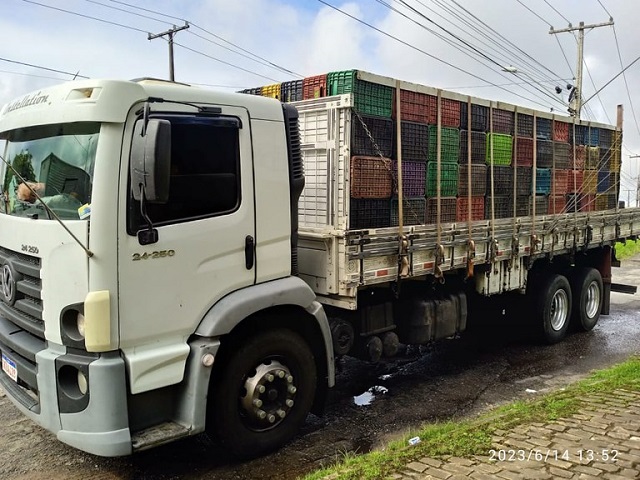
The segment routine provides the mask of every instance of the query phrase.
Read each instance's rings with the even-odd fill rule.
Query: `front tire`
[[[572,324],[575,328],[586,332],[592,330],[598,322],[602,306],[603,296],[603,283],[601,275],[597,269],[585,267],[586,268],[577,268],[571,273],[570,278],[572,293],[575,302],[572,312]]]
[[[539,322],[542,340],[549,344],[554,344],[559,342],[566,336],[570,322],[569,320],[571,311],[572,299],[571,287],[566,277],[556,274],[552,274],[541,279],[540,284],[532,285],[535,289],[533,311],[536,321]]]
[[[292,439],[304,422],[314,400],[317,378],[316,364],[312,353],[304,339],[299,335],[287,329],[278,329],[257,334],[241,344],[232,354],[221,370],[221,378],[211,384],[208,409],[208,428],[214,430],[223,444],[238,458],[250,458],[262,455],[281,447]]]

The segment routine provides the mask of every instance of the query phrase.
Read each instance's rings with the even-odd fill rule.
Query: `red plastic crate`
[[[441,125],[445,127],[452,127],[459,128],[460,124],[460,102],[444,98],[441,98]],[[427,95],[428,99],[428,124],[437,125],[437,97],[435,96]]]
[[[552,140],[562,142],[569,142],[569,123],[554,120],[553,125]]]
[[[484,196],[475,196],[471,198],[471,220],[473,221],[485,219],[484,213],[485,205],[485,200]],[[460,197],[457,201],[456,221],[460,222],[463,221],[468,221],[469,215],[469,206],[468,197]]]
[[[392,191],[392,161],[389,159],[382,159],[379,157],[371,157],[355,156],[351,158],[350,171],[351,191],[351,198],[357,199],[390,198]]]
[[[565,213],[567,204],[566,195],[549,195],[549,203],[548,214],[554,214]]]
[[[457,197],[441,197],[441,204],[440,221],[443,223],[454,222],[456,221],[457,207]],[[437,198],[427,198],[427,205],[426,224],[433,224],[437,223]]]
[[[568,188],[569,174],[570,170],[560,169],[554,169],[552,176],[552,184],[551,193],[557,195],[566,195],[568,192]]]
[[[517,166],[530,167],[533,165],[533,138],[517,137],[517,145],[516,156]]]
[[[327,74],[321,75],[308,77],[303,79],[303,99],[311,99],[323,97],[327,96]]]
[[[582,192],[583,188],[584,172],[580,170],[569,170],[568,181],[568,187],[567,191],[570,193],[577,192]]]
[[[400,90],[400,101],[401,117],[402,121],[409,121],[421,123],[429,123],[430,106],[431,98],[435,98],[426,94],[405,90]],[[395,100],[393,104],[394,110],[394,118],[398,118],[395,111],[396,105]]]

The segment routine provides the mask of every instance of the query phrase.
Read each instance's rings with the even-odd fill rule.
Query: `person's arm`
[[[43,196],[45,189],[45,184],[40,182],[28,182],[27,181],[28,185],[24,183],[19,184],[16,193],[17,198],[22,201],[32,203],[37,199],[33,192],[35,191],[39,196]]]

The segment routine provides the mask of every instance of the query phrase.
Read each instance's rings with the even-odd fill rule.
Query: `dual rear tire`
[[[532,312],[543,341],[549,344],[554,344],[564,339],[571,327],[583,331],[591,331],[595,326],[599,318],[603,299],[603,285],[601,276],[597,269],[577,267],[572,269],[567,276],[554,273],[532,278],[528,289],[532,297]]]

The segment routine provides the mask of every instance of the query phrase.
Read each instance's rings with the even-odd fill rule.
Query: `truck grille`
[[[0,352],[15,362],[18,374],[17,386],[4,372],[0,372],[0,384],[13,394],[22,404],[31,409],[37,408],[37,403],[27,390],[37,394],[36,365],[36,354],[45,348],[41,274],[41,262],[39,258],[34,257],[0,247]],[[19,390],[18,385],[24,388]]]

